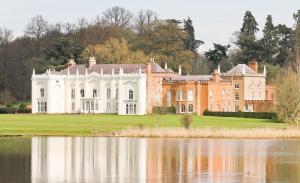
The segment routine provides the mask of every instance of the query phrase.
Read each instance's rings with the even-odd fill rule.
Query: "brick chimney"
[[[220,79],[221,79],[219,70],[214,70],[214,71],[213,75],[212,73],[213,79],[216,83],[219,83]]]
[[[89,69],[90,68],[97,63],[96,62],[96,61],[95,57],[90,57],[88,64]]]
[[[254,71],[257,73],[258,69],[258,64],[256,60],[254,58],[252,61],[251,59],[248,63],[248,66]]]
[[[75,61],[73,60],[75,59],[69,59],[68,63],[66,63],[66,66],[69,67],[76,65]]]

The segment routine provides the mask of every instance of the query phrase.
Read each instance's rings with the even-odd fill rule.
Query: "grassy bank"
[[[0,115],[0,136],[9,135],[28,135],[33,136],[37,135],[72,136],[87,136],[99,134],[109,134],[136,128],[151,128],[156,127],[156,123],[153,121],[158,121],[158,127],[163,129],[167,127],[178,127],[182,128],[181,122],[182,116],[180,115],[161,115],[155,116],[151,115],[139,116],[123,116],[103,114],[99,115],[43,115],[21,114],[9,114],[5,115]],[[204,129],[208,128],[215,129],[215,128],[224,129],[265,128],[286,128],[287,124],[275,123],[270,120],[264,119],[238,118],[228,117],[193,116],[193,123],[191,127],[192,129],[196,129],[200,128]]]
[[[285,139],[290,138],[288,139],[295,138],[300,139],[300,128],[288,128],[284,129],[280,128],[235,128],[237,129],[230,128],[224,129],[226,128],[197,128],[189,129],[179,128],[181,129],[175,128],[146,128],[142,129],[136,128],[132,128],[134,129],[130,129],[114,133],[107,133],[105,134],[99,133],[99,136],[104,136],[104,135],[108,136],[119,137],[139,137],[162,138],[241,138],[246,139],[244,138],[251,139]]]

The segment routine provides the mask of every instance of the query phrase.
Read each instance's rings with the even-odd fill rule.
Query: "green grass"
[[[74,136],[72,135],[85,136],[92,135],[92,131],[95,130],[99,132],[111,132],[130,128],[137,127],[141,124],[145,127],[154,127],[155,125],[153,115],[137,116],[122,116],[105,114],[95,115],[54,115],[20,114],[0,114],[0,136],[3,135],[55,135]],[[265,119],[237,118],[231,117],[220,117],[198,116],[193,116],[193,121],[192,128],[205,128],[207,127],[220,128],[284,128],[288,125],[281,123],[275,123],[271,120]],[[182,115],[158,115],[157,118],[159,120],[158,125],[160,127],[182,127],[181,123]]]

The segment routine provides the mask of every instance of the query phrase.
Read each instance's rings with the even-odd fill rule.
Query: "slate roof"
[[[185,75],[183,76],[177,76],[165,77],[164,80],[167,81],[208,81],[213,79],[213,76],[211,75]]]
[[[244,64],[239,64],[224,74],[229,75],[240,75],[244,74],[249,75],[256,75],[257,73],[251,69],[248,65]],[[245,73],[243,73],[243,70],[245,70]]]
[[[101,69],[102,67],[103,74],[112,74],[112,70],[114,69],[114,73],[117,74],[119,73],[121,67],[123,69],[123,73],[138,73],[140,68],[141,68],[142,73],[146,73],[146,65],[144,64],[96,64],[88,68],[83,64],[78,64],[80,65],[75,65],[68,68],[64,69],[61,71],[52,71],[53,74],[66,75],[69,68],[70,75],[76,75],[77,69],[80,75],[84,75],[87,68],[88,74],[95,72],[100,74],[101,73]],[[163,69],[159,64],[155,63],[151,63],[152,65],[151,64],[152,73],[167,73],[174,72],[170,69],[166,69],[168,70]]]

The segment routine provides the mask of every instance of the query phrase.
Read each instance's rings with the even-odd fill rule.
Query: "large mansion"
[[[177,73],[167,67],[167,63],[163,68],[152,59],[148,64],[96,64],[95,58],[91,57],[87,64],[77,65],[72,59],[68,64],[66,69],[59,71],[54,71],[48,70],[40,76],[33,71],[32,80],[32,113],[116,113],[120,115],[134,114],[141,115],[152,112],[152,107],[175,107],[177,113],[196,113],[200,115],[207,109],[211,111],[261,111],[270,110],[275,95],[273,87],[266,85],[266,68],[262,73],[258,73],[258,65],[256,61],[250,61],[248,65],[244,64],[240,64],[225,73],[221,73],[220,67],[210,75],[182,75],[180,65]]]

